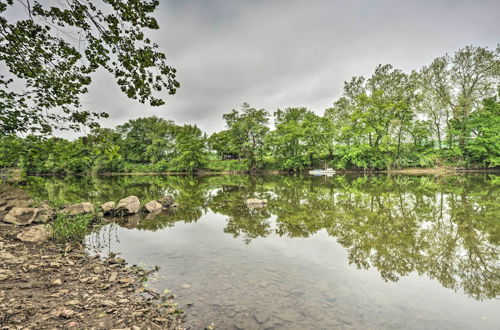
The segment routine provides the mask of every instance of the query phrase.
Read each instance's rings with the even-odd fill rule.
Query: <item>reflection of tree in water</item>
[[[227,224],[223,232],[230,233],[235,237],[243,235],[245,243],[250,243],[252,239],[259,237],[265,237],[272,233],[270,219],[271,215],[267,208],[251,208],[246,205],[246,200],[250,198],[267,198],[267,194],[262,190],[262,179],[256,180],[250,180],[244,185],[232,185],[228,182],[215,192],[210,199],[209,206],[213,212],[228,216],[227,220]],[[261,191],[256,191],[258,186]],[[260,181],[258,185],[256,181]]]
[[[268,236],[274,233],[280,236],[307,237],[321,230],[325,230],[347,249],[349,262],[360,268],[375,267],[386,281],[394,281],[415,271],[436,279],[445,287],[457,290],[461,288],[469,295],[477,299],[497,297],[500,292],[500,220],[500,200],[497,176],[474,175],[470,176],[423,177],[401,176],[336,176],[330,179],[295,176],[252,177],[248,176],[215,176],[207,177],[167,176],[45,179],[29,188],[46,196],[75,201],[87,200],[98,201],[118,200],[126,195],[137,195],[145,202],[169,194],[173,195],[180,206],[175,212],[143,220],[138,224],[139,229],[156,230],[173,225],[178,221],[191,222],[196,221],[209,210],[227,216],[227,223],[224,231],[249,243],[255,238]],[[268,200],[268,206],[261,208],[248,208],[245,202],[249,198],[263,198]]]

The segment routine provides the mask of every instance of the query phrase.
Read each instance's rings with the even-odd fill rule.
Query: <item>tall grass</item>
[[[101,220],[94,214],[87,214],[70,216],[66,214],[58,214],[52,223],[48,225],[50,234],[56,241],[63,242],[81,243],[87,234],[89,234]]]

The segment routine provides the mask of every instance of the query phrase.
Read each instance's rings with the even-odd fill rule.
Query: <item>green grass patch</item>
[[[50,233],[55,240],[61,242],[66,242],[81,243],[87,234],[88,234],[100,223],[100,219],[94,214],[87,214],[70,216],[65,214],[58,214],[52,223],[48,225]]]

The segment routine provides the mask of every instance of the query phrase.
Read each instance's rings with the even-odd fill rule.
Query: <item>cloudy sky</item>
[[[97,74],[89,95],[85,96],[85,102],[91,109],[110,112],[110,118],[104,121],[104,126],[113,127],[132,118],[154,115],[173,120],[178,123],[192,123],[209,133],[224,129],[222,114],[240,106],[244,102],[271,111],[290,106],[305,106],[320,114],[341,94],[343,82],[356,75],[369,76],[377,64],[389,63],[406,71],[419,68],[435,58],[469,44],[494,48],[500,40],[500,2],[496,0],[421,0],[417,1],[387,0],[311,1],[297,0],[162,0],[157,16],[161,28],[152,35],[167,56],[170,64],[177,68],[181,87],[175,96],[168,96],[166,106],[155,108],[129,100],[121,94],[111,78],[105,74]]]

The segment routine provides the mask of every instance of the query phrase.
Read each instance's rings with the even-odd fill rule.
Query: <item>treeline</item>
[[[30,173],[146,172],[211,170],[219,171],[278,170],[300,170],[327,165],[339,169],[383,169],[448,165],[462,167],[500,167],[500,46],[493,50],[479,47],[467,46],[454,54],[436,58],[431,64],[411,73],[406,73],[389,65],[379,65],[370,78],[356,77],[345,83],[342,96],[321,116],[306,108],[293,108],[279,109],[272,115],[264,109],[258,109],[244,103],[239,111],[233,110],[223,116],[227,128],[208,137],[197,126],[189,125],[180,126],[171,121],[155,117],[135,119],[113,129],[95,128],[89,134],[74,141],[30,135],[24,138],[10,135],[1,137],[0,167],[20,167]],[[271,116],[274,124],[271,130]]]

